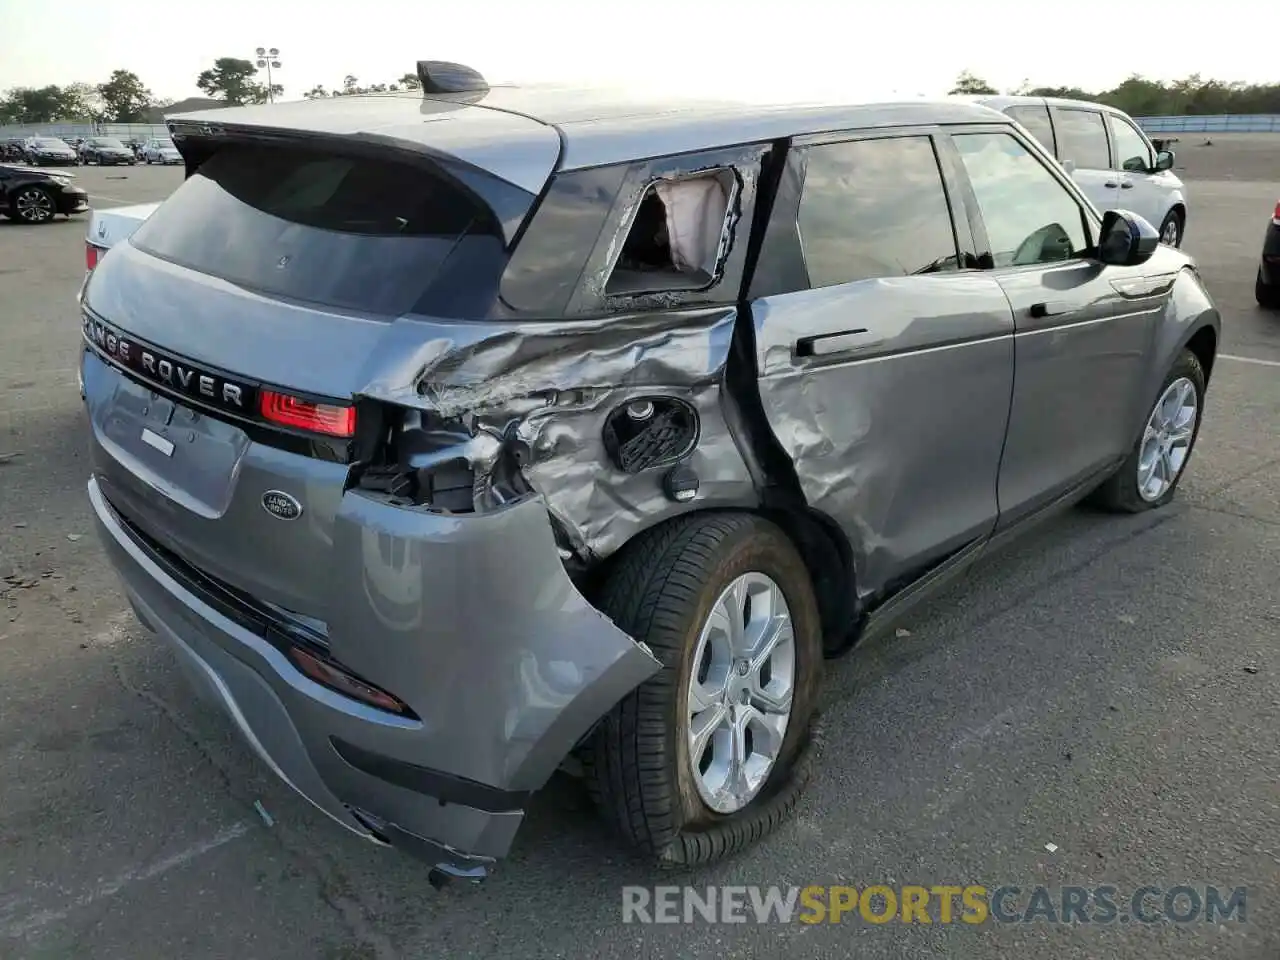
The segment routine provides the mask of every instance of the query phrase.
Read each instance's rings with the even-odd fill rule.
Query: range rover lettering
[[[508,852],[532,795],[558,768],[577,771],[620,836],[664,864],[705,863],[752,843],[786,818],[812,770],[811,729],[825,658],[845,652],[1032,522],[1086,498],[1118,512],[1159,508],[1173,497],[1197,438],[1220,327],[1193,261],[1132,211],[1097,212],[1047,150],[1006,115],[978,104],[949,101],[768,108],[706,101],[638,103],[588,91],[491,86],[465,66],[422,61],[421,92],[223,109],[169,118],[186,181],[87,274],[82,378],[93,453],[88,493],[102,539],[140,621],[173,648],[198,692],[217,704],[272,769],[343,827],[426,858],[432,878],[481,878]]]

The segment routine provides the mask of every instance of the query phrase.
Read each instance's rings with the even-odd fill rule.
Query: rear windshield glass
[[[383,159],[355,158],[275,146],[227,145],[202,164],[134,234],[133,245],[152,255],[266,294],[365,313],[395,316],[411,311],[463,234],[499,231],[484,215],[487,211],[428,165]]]
[[[67,144],[63,140],[48,138],[38,138],[35,142],[37,146],[66,148]]]
[[[121,149],[125,149],[121,141],[113,139],[95,139],[89,142],[94,146]]]

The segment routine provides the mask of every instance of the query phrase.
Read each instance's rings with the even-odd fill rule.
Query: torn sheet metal
[[[624,315],[555,324],[514,324],[400,321],[384,342],[372,366],[384,373],[361,392],[366,396],[422,411],[438,461],[463,458],[477,474],[477,511],[495,506],[504,498],[501,489],[486,503],[482,478],[491,478],[510,454],[530,487],[544,499],[571,552],[584,561],[609,555],[640,530],[678,512],[695,507],[748,505],[757,502],[755,487],[722,411],[723,377],[737,312],[735,307],[719,307],[679,312]],[[684,460],[700,477],[699,496],[690,504],[675,504],[664,495],[662,467],[628,474],[612,463],[603,440],[605,418],[630,401],[641,396],[665,396],[686,403],[698,413],[697,444]]]

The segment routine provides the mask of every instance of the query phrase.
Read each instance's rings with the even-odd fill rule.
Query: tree
[[[225,101],[229,105],[259,104],[268,101],[268,91],[266,85],[256,81],[257,68],[250,60],[224,57],[216,59],[213,67],[200,73],[197,79],[197,87],[211,97]],[[282,92],[283,88],[279,85],[274,85],[272,93]]]
[[[983,95],[998,94],[997,90],[984,80],[966,70],[958,76],[954,87],[950,92],[951,94],[976,95]]]
[[[155,98],[149,89],[144,86],[137,74],[123,69],[118,69],[112,72],[109,80],[97,86],[96,91],[102,102],[102,113],[104,119],[111,122],[126,123],[144,122],[148,111],[155,103]]]
[[[315,99],[328,98],[330,94],[323,85],[319,84],[303,93],[304,99]]]
[[[397,82],[402,89],[407,90],[419,90],[421,87],[420,81],[416,73],[405,73]]]
[[[94,119],[92,88],[84,84],[72,84],[64,87],[53,85],[40,88],[13,88],[0,97],[0,122],[19,124],[35,124]]]

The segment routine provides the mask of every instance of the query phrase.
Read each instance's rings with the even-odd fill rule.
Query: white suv
[[[1125,209],[1140,215],[1158,227],[1162,241],[1176,247],[1183,241],[1187,219],[1187,206],[1184,184],[1171,170],[1175,158],[1171,151],[1157,151],[1138,125],[1122,111],[1096,102],[1024,96],[994,96],[975,98],[983,104],[1006,114],[1023,126],[1059,160],[1098,210]]]

